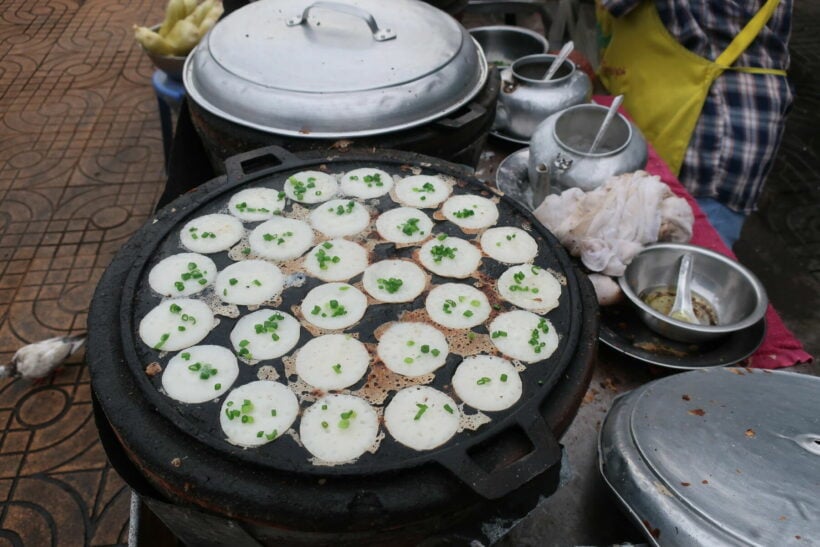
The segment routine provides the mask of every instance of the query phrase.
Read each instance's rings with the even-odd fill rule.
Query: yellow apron
[[[611,36],[611,40],[605,47],[598,76],[611,94],[624,94],[624,105],[642,132],[675,174],[679,173],[688,145],[713,81],[726,70],[734,70],[748,73],[786,75],[783,70],[731,66],[762,30],[775,11],[780,0],[768,0],[723,52],[714,62],[699,56],[683,47],[666,29],[652,0],[646,0],[628,14],[618,18],[613,17],[599,5],[598,18],[604,40]]]

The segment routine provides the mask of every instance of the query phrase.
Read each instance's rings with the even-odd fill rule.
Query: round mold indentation
[[[129,217],[129,211],[122,207],[114,206],[112,207],[105,207],[94,213],[91,218],[92,223],[99,228],[104,229],[108,229],[116,227],[127,221]]]
[[[18,169],[26,168],[35,165],[43,159],[42,155],[38,152],[34,151],[27,151],[20,153],[13,156],[8,160],[9,164]]]
[[[17,420],[25,427],[35,429],[47,426],[55,422],[68,410],[70,401],[68,395],[61,389],[53,387],[47,387],[40,390],[33,391],[26,395],[16,406],[15,411]]]

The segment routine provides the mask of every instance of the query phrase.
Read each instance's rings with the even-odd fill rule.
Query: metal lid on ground
[[[209,112],[242,125],[277,134],[319,138],[329,138],[374,135],[417,126],[449,114],[471,100],[487,79],[487,65],[480,48],[461,25],[444,13],[424,3],[411,0],[350,0],[343,2],[299,0],[263,0],[244,7],[222,20],[189,56],[183,75],[188,96]]]
[[[599,448],[600,466],[606,481],[655,545],[776,545],[791,541],[820,537],[818,483],[820,476],[820,378],[800,374],[733,368],[694,371],[661,379],[617,399],[602,427]]]

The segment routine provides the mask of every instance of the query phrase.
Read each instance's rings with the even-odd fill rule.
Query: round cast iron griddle
[[[765,317],[754,325],[716,340],[699,344],[686,343],[665,338],[650,330],[641,319],[632,305],[626,302],[615,305],[601,307],[601,325],[599,337],[603,343],[624,354],[644,362],[668,368],[688,370],[727,366],[744,360],[754,353],[763,341],[766,331],[766,322]]]
[[[265,469],[323,477],[332,476],[360,477],[434,464],[442,465],[487,499],[500,498],[557,463],[560,454],[554,437],[537,411],[574,356],[585,313],[572,264],[555,239],[535,221],[504,197],[499,205],[501,225],[521,225],[528,222],[542,236],[537,264],[560,272],[569,281],[562,294],[559,308],[548,315],[562,339],[557,352],[544,362],[530,365],[522,375],[525,390],[521,400],[510,410],[491,414],[493,421],[476,431],[461,432],[439,449],[419,454],[394,441],[388,434],[375,454],[366,453],[356,463],[329,467],[310,464],[310,454],[288,436],[256,449],[242,449],[225,442],[219,423],[220,401],[186,406],[159,393],[160,377],[148,378],[144,373],[145,365],[156,360],[165,365],[171,355],[157,359],[157,352],[146,347],[136,336],[137,321],[162,300],[147,288],[147,273],[154,264],[166,256],[184,251],[178,244],[178,230],[188,219],[222,209],[231,195],[240,188],[258,184],[280,188],[290,174],[325,164],[330,172],[343,172],[363,166],[378,167],[392,174],[408,175],[401,166],[422,165],[424,173],[449,175],[461,180],[454,193],[481,192],[489,195],[489,190],[463,169],[435,160],[405,153],[349,154],[335,158],[319,157],[298,158],[276,147],[239,156],[228,164],[228,180],[218,179],[175,201],[135,235],[108,268],[124,279],[119,301],[120,347],[126,363],[116,366],[92,365],[92,377],[104,410],[106,375],[130,374],[139,386],[140,395],[177,427],[180,436],[191,436],[235,463],[239,461]],[[521,431],[533,448],[529,454],[500,469],[486,471],[474,458],[495,436],[511,430]],[[363,342],[374,342],[373,329],[388,321],[395,320],[401,310],[423,308],[424,294],[413,303],[403,305],[371,305],[364,320],[347,331],[359,332]],[[322,282],[311,278],[301,289],[286,289],[280,309],[288,311],[305,293]],[[228,334],[236,320],[224,318],[202,343],[228,344]],[[452,354],[432,385],[449,392],[449,380],[460,359]],[[486,257],[480,270],[490,279],[496,279],[506,267]],[[108,328],[110,312],[96,306],[90,329]],[[256,379],[256,368],[242,364],[235,387]],[[373,261],[393,255],[393,244],[377,246]],[[226,252],[210,255],[221,269],[231,262]],[[261,365],[273,365],[283,377],[281,359],[263,361]],[[385,195],[377,209],[383,210],[395,204]],[[448,223],[446,233],[463,236],[458,228]],[[311,336],[303,329],[299,347]],[[116,417],[108,414],[109,421],[118,429]],[[434,284],[451,281],[433,276]],[[502,303],[502,311],[513,307]],[[473,330],[486,333],[483,326]],[[353,391],[364,382],[352,386]]]

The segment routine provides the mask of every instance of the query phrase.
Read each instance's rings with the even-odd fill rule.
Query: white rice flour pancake
[[[263,360],[277,358],[289,352],[298,342],[300,335],[300,323],[291,315],[282,311],[271,309],[263,309],[244,316],[238,320],[230,334],[230,339],[234,349],[240,356],[248,360]]]
[[[230,213],[245,222],[255,222],[270,219],[279,214],[284,210],[286,203],[286,195],[284,192],[268,188],[249,188],[236,193],[230,198],[228,208]]]
[[[293,392],[281,383],[270,381],[255,381],[238,387],[229,393],[222,405],[220,413],[220,423],[229,443],[245,447],[256,447],[278,439],[291,427],[299,412],[299,404]]]
[[[368,252],[364,247],[348,240],[339,239],[322,242],[309,252],[305,259],[304,266],[306,272],[310,275],[325,281],[344,281],[361,273],[368,265]]]
[[[276,217],[257,226],[251,233],[249,237],[249,245],[254,254],[260,257],[280,261],[290,260],[298,257],[305,253],[313,245],[314,233],[310,226],[304,221],[288,218]]]
[[[310,223],[315,229],[329,237],[334,238],[356,235],[366,229],[370,222],[370,213],[362,204],[350,199],[334,199],[313,209],[309,216]]]
[[[385,426],[393,437],[402,444],[416,450],[427,450],[438,447],[450,439],[458,431],[460,424],[460,412],[455,402],[447,395],[431,387],[416,386],[403,389],[395,395],[384,411]]]
[[[302,314],[306,321],[322,329],[337,330],[346,328],[358,322],[363,316],[367,308],[367,297],[360,291],[351,285],[343,283],[327,283],[314,288],[308,292],[302,303]]]
[[[302,203],[311,204],[323,202],[334,198],[338,193],[338,184],[334,176],[318,171],[304,171],[295,174],[288,178],[284,185],[284,190],[288,198]]]
[[[341,178],[341,190],[343,194],[364,199],[369,199],[378,197],[383,195],[390,191],[394,182],[392,176],[382,170],[371,168],[361,168],[350,171]]]
[[[319,460],[330,463],[343,463],[356,459],[373,446],[378,436],[379,422],[377,413],[365,400],[351,395],[336,394],[326,396],[318,400],[303,413],[299,431],[301,440],[307,450]]]
[[[445,327],[460,329],[470,328],[482,323],[488,318],[491,310],[488,300],[484,293],[475,288],[468,285],[457,283],[447,283],[433,288],[426,297],[425,306],[428,314],[433,321]]]
[[[224,347],[213,345],[199,345],[188,348],[172,357],[166,366],[162,374],[162,386],[168,396],[184,403],[202,403],[218,397],[230,389],[238,375],[238,367],[237,360],[232,351]]]
[[[151,269],[148,281],[152,289],[163,296],[170,297],[182,297],[191,295],[199,292],[213,283],[217,274],[217,269],[213,261],[206,256],[195,253],[180,253],[168,257],[162,260]]]
[[[382,302],[394,303],[412,301],[422,293],[427,284],[427,276],[421,268],[411,261],[395,259],[396,260],[384,260],[373,264],[366,268],[363,275],[363,287],[372,297]]]
[[[193,252],[208,254],[220,252],[228,249],[240,240],[244,234],[244,229],[241,221],[232,215],[224,214],[208,214],[194,219],[185,224],[180,233],[181,242],[184,247]]]
[[[388,369],[405,376],[414,377],[428,374],[435,371],[443,365],[449,352],[449,347],[445,336],[436,328],[426,324],[417,322],[395,322],[381,335],[377,348],[377,352],[379,357]]]
[[[312,339],[301,348],[296,355],[296,371],[300,378],[312,386],[325,390],[338,390],[353,385],[362,378],[369,366],[370,356],[363,343],[349,335],[343,334],[329,334]]]
[[[444,277],[461,278],[469,277],[479,266],[481,258],[481,252],[471,243],[463,239],[455,237],[446,237],[442,234],[426,242],[419,251],[419,258],[424,267],[436,274]]]
[[[490,257],[502,263],[515,264],[531,262],[537,256],[538,248],[536,240],[522,229],[513,227],[498,227],[486,230],[481,236],[480,242],[483,250]]]
[[[395,190],[395,195],[398,202],[405,206],[423,208],[436,208],[441,203],[449,197],[452,190],[451,185],[440,177],[436,176],[419,175],[405,178],[396,183]]]
[[[558,336],[550,321],[531,312],[519,310],[499,314],[490,324],[489,329],[491,340],[498,350],[508,357],[528,363],[537,362],[549,358],[558,346]]]
[[[465,358],[456,370],[452,382],[453,388],[457,396],[468,405],[481,411],[499,411],[509,408],[519,400],[522,394],[522,383],[518,373],[510,362],[499,357],[482,355]]]
[[[209,307],[201,301],[185,298],[164,300],[149,312],[145,316],[140,322],[139,329],[139,335],[143,342],[154,349],[162,351],[177,351],[195,345],[206,337],[215,324],[213,315]]]
[[[458,195],[449,198],[442,206],[442,212],[446,219],[463,228],[472,230],[486,228],[494,226],[498,219],[499,213],[495,203],[489,199],[480,196],[470,195]]]
[[[417,243],[426,239],[430,236],[433,228],[433,221],[423,212],[418,209],[410,207],[400,207],[381,213],[376,222],[376,229],[385,240],[401,244]]]
[[[507,301],[519,307],[541,314],[548,312],[558,306],[561,292],[561,285],[554,276],[547,271],[537,266],[529,265],[519,265],[507,269],[498,279],[497,286],[499,294]]]
[[[228,266],[218,274],[215,287],[216,294],[225,302],[241,305],[259,305],[279,294],[283,288],[284,277],[278,267],[263,260],[246,260]]]

